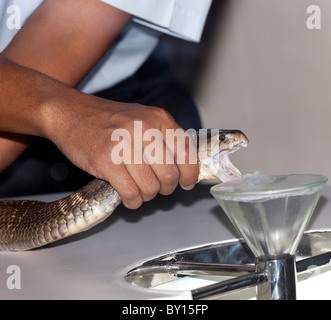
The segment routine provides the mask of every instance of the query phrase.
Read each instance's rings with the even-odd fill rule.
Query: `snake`
[[[116,208],[121,204],[121,198],[118,192],[107,181],[95,178],[79,190],[58,200],[51,202],[45,202],[33,200],[0,200],[0,251],[24,251],[37,248],[87,230],[102,222],[113,213]],[[199,132],[191,137],[196,143],[196,149],[199,168],[199,175],[198,182],[209,179],[215,179],[222,182],[231,181],[241,177],[241,172],[229,161],[229,154],[248,145],[248,140],[245,134],[239,130],[205,129],[207,133],[203,135]]]

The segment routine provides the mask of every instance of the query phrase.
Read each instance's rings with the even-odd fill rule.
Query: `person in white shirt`
[[[74,166],[96,177],[109,181],[121,195],[124,204],[129,208],[138,208],[143,201],[149,201],[158,193],[166,195],[173,192],[178,183],[185,189],[192,189],[197,179],[198,169],[196,164],[177,164],[175,151],[175,164],[114,164],[108,156],[116,143],[109,138],[116,128],[124,128],[133,134],[133,120],[141,120],[144,129],[153,128],[161,130],[194,127],[198,129],[200,122],[194,105],[180,89],[171,82],[169,75],[160,60],[160,51],[156,50],[161,33],[165,32],[192,41],[199,41],[211,0],[121,0],[65,0],[61,1],[41,0],[5,0],[0,3],[0,113],[0,171],[8,172],[13,161],[38,137],[50,140]],[[44,158],[48,149],[39,150],[46,144],[42,143],[35,148],[39,152],[38,157]],[[173,97],[183,96],[183,100],[166,102],[174,87]],[[163,149],[167,149],[167,143],[164,139]],[[189,101],[185,110],[185,100]],[[146,107],[150,105],[164,108]],[[14,181],[10,173],[9,181]],[[17,169],[14,163],[12,172]],[[185,149],[176,151],[186,153]],[[41,164],[37,170],[42,170]]]

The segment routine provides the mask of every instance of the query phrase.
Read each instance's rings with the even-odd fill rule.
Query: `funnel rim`
[[[300,185],[291,186],[278,189],[254,190],[221,190],[217,188],[223,187],[226,183],[221,183],[211,187],[210,191],[213,196],[219,197],[225,200],[231,200],[231,198],[242,199],[243,201],[266,200],[269,198],[288,196],[290,196],[294,193],[306,190],[310,193],[314,193],[320,191],[324,185],[329,180],[326,176],[318,174],[287,174],[283,175],[274,175],[269,177],[301,176],[307,176],[316,177],[316,181],[314,181]]]

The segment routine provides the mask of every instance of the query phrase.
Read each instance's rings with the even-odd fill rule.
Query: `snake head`
[[[199,161],[199,181],[209,179],[216,179],[223,182],[230,181],[240,178],[242,176],[240,172],[231,162],[229,158],[229,154],[234,152],[243,147],[247,147],[248,143],[248,140],[245,134],[239,130],[230,130],[208,129],[205,137],[201,137],[201,134],[199,133],[198,157]]]

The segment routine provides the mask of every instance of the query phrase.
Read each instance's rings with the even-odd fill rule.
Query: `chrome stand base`
[[[277,256],[255,258],[251,251],[243,240],[235,240],[203,245],[167,253],[129,267],[124,271],[125,281],[136,287],[152,289],[162,284],[186,277],[207,277],[215,279],[216,283],[191,290],[193,299],[202,299],[217,298],[226,293],[236,290],[254,286],[258,287],[256,299],[279,300],[296,300],[296,288],[297,276],[309,269],[331,265],[331,231],[327,230],[305,232],[294,256],[286,254]],[[231,279],[220,280],[223,276],[227,276]]]

